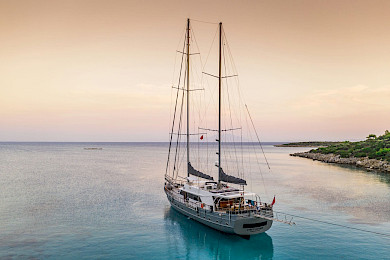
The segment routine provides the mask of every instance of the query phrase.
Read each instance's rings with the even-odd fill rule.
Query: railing
[[[230,225],[231,221],[232,215],[239,215],[248,216],[248,217],[252,216],[268,220],[273,221],[279,222],[291,225],[296,225],[296,223],[292,221],[292,218],[288,221],[287,216],[280,213],[273,212],[272,207],[261,203],[258,207],[253,207],[243,206],[231,209],[232,208],[226,208],[216,207],[216,213],[221,213],[225,213],[227,218],[225,219]],[[206,214],[207,211],[212,212],[213,210],[209,208],[209,209],[202,207],[203,203],[199,202],[195,202],[188,200],[184,199],[180,194],[172,190],[168,190],[170,200],[174,200],[181,203],[185,204],[187,207],[197,211],[199,214]],[[198,210],[203,209],[202,213]],[[222,221],[222,215],[220,214],[221,218]],[[284,219],[282,218],[284,215]]]
[[[170,191],[170,196],[174,198],[173,199],[184,204],[186,204],[186,206],[191,208],[195,210],[198,208],[200,208],[202,203],[200,202],[193,202],[188,199],[189,200],[185,200],[183,197],[179,196],[181,194],[177,193],[176,192],[176,195],[174,191]]]
[[[220,207],[216,206],[214,210],[218,213],[226,213],[230,224],[232,215],[252,216],[288,224],[291,225],[295,225],[291,218],[290,220],[287,220],[287,216],[284,216],[285,220],[281,219],[278,213],[274,213],[271,206],[257,201],[256,206],[240,205],[236,206],[236,205],[228,207]],[[173,190],[169,190],[165,187],[168,192],[170,199],[182,203],[186,205],[186,207],[190,208],[199,212],[199,209],[201,209],[205,212],[207,211],[212,212],[214,208],[204,207],[201,206],[205,204],[201,202],[194,202],[189,199],[185,199],[177,192]]]
[[[286,214],[276,213],[275,211],[275,216],[273,211],[269,212],[265,211],[260,211],[255,214],[255,217],[257,217],[265,219],[270,220],[287,224],[292,225],[296,225],[296,223],[291,220],[294,218],[292,218],[288,220]],[[284,215],[284,219],[282,218]]]
[[[245,206],[229,208],[230,207],[216,207],[216,211],[221,212],[225,212],[229,214],[248,215],[259,214],[260,212],[263,213],[268,213],[272,214],[272,208],[262,205],[258,207],[252,206],[254,207]]]
[[[177,179],[173,179],[173,178],[167,175],[165,176],[165,180],[171,184],[171,185],[176,186],[174,185],[184,186],[184,183],[188,182],[187,181],[186,179],[182,178],[182,180]]]

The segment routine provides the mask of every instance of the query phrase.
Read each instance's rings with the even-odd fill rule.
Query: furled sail
[[[188,173],[195,176],[210,180],[214,180],[213,177],[212,177],[197,170],[193,168],[190,162],[188,164]]]
[[[230,183],[243,185],[247,185],[246,180],[232,176],[228,175],[224,172],[222,168],[220,168],[219,176],[219,180],[222,181]]]

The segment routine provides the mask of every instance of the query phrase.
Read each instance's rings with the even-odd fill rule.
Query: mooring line
[[[372,231],[364,229],[358,228],[340,224],[330,222],[316,219],[305,217],[300,216],[282,212],[276,211],[273,212],[284,214],[287,215],[294,217],[303,219],[326,224],[331,225],[342,227],[359,231],[370,233],[382,236],[386,238],[390,239],[390,234],[386,233],[376,232],[378,231]]]

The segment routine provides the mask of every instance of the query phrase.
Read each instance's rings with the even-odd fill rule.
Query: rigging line
[[[193,82],[193,85],[197,85],[201,80],[198,73],[198,67],[196,63],[192,61],[191,64],[192,68],[192,75],[191,82]],[[190,97],[191,101],[191,104],[194,104],[194,111],[195,109],[198,113],[200,110],[199,110],[201,107],[201,103],[199,99],[195,99],[199,96],[195,95],[191,95]],[[202,88],[198,89],[192,89],[189,91],[201,90],[205,91],[205,90],[202,85],[200,87]],[[193,127],[195,124],[195,117],[193,118],[194,122]]]
[[[219,23],[213,22],[205,21],[193,19],[189,19],[192,21],[203,23],[212,24],[217,24]]]
[[[238,74],[235,63],[234,62],[233,56],[231,52],[229,43],[224,31],[223,32],[225,36],[225,45],[227,46],[226,50],[227,49],[228,56],[233,67],[232,68],[233,71],[232,72],[233,75],[229,76],[226,76],[226,78],[230,77],[234,77],[238,76]],[[237,77],[236,79],[237,87],[239,98],[239,106],[241,109],[241,105],[242,101],[239,85],[239,78]],[[242,112],[240,108],[239,111],[239,118],[238,116],[241,126],[242,124]],[[242,156],[242,169],[244,169],[243,164],[243,149],[242,149],[241,149]],[[242,131],[241,132],[241,147],[242,148]],[[236,112],[235,115],[237,116]]]
[[[202,101],[202,96],[204,101],[206,96],[205,92],[207,91],[203,91],[203,95],[199,96],[199,103],[198,118],[199,124],[203,123],[203,119],[206,118],[206,110],[202,111],[203,106],[201,105]],[[208,160],[209,159],[208,152],[208,144],[207,133],[206,136],[206,167],[208,171]],[[200,48],[194,33],[193,30],[191,32],[193,36],[192,37],[195,43],[197,49],[200,53]],[[200,140],[198,137],[198,165],[200,165]],[[204,90],[203,75],[201,72],[200,78],[198,74],[197,75],[200,79],[200,83]],[[202,55],[199,55],[200,65],[201,68],[203,68],[203,64]],[[198,134],[200,129],[198,127]]]
[[[192,36],[191,40],[193,39],[195,43],[196,47],[200,54],[200,50],[196,37],[195,36],[195,35],[192,25],[190,25],[191,29],[191,32],[190,32]],[[199,55],[199,58],[202,66],[203,62],[202,64],[202,59],[201,55]]]
[[[208,133],[201,133],[197,132],[199,133],[188,134],[190,135],[205,135]],[[171,133],[169,134],[178,135],[186,135],[184,136],[188,135],[185,133]]]
[[[207,170],[207,172],[211,172],[208,170],[210,170],[209,161],[209,152],[208,141],[209,143],[208,138],[208,137],[206,134],[206,167],[205,167]],[[206,99],[205,92],[203,92],[203,100],[205,101]],[[206,112],[205,110],[204,113],[204,117],[205,119]],[[206,122],[206,128],[207,126],[207,120]],[[202,121],[201,119],[200,121]]]
[[[175,125],[176,115],[177,103],[179,94],[179,90],[178,88],[177,92],[175,104],[173,120],[172,125],[171,132],[172,134],[173,133],[174,125]],[[166,168],[166,175],[167,173],[169,164],[170,156],[171,147],[172,143],[172,139],[173,135],[171,134],[170,139],[168,155],[167,163]],[[180,86],[181,77],[182,69],[183,65],[184,55],[182,55],[181,67],[180,68],[179,78],[178,87]],[[185,40],[183,46],[183,50],[184,52],[185,44]]]
[[[189,91],[198,90],[205,90],[203,86],[202,85],[202,75],[200,75],[199,71],[202,71],[197,69],[197,62],[193,61],[196,59],[191,59],[190,64],[191,62],[192,72],[194,72],[190,75],[192,80],[190,81],[195,82],[200,82],[200,85],[198,89],[192,89]],[[195,34],[193,31],[190,31],[191,35],[191,37],[190,39],[192,44],[196,45],[197,50],[200,51],[199,48],[199,47],[196,41]],[[200,54],[199,57],[200,67],[202,67],[202,58]],[[195,84],[193,83],[193,85],[197,85]],[[193,100],[193,96],[191,96],[192,98]]]
[[[188,55],[198,55],[201,53],[191,53]],[[186,54],[188,54],[181,51],[177,51],[179,53]]]
[[[246,109],[250,118],[251,122],[255,132],[256,136],[261,148],[263,154],[266,162],[269,169],[271,169],[267,159],[266,157],[261,143],[256,129],[254,125],[253,121],[248,108],[246,104],[245,105]]]
[[[265,194],[268,200],[268,198],[269,198],[266,186],[265,187],[265,183],[263,173],[260,166],[259,159],[257,155],[257,153],[254,144],[252,136],[251,128],[249,127],[248,118],[246,115],[245,120],[249,131],[250,141],[250,145],[253,149],[255,156],[255,157],[260,174],[262,179],[262,183]],[[249,158],[250,160],[250,157]]]
[[[175,175],[175,169],[176,171],[176,178],[178,175],[179,168],[180,168],[178,163],[177,162],[178,158],[180,155],[180,149],[181,139],[181,135],[178,135],[177,137],[176,148],[175,155],[174,166],[174,170],[173,174]],[[182,101],[181,110],[179,123],[178,132],[179,133],[181,132],[182,120],[182,116],[184,100],[184,92],[183,90]]]
[[[276,211],[272,211],[274,212],[283,214],[294,217],[312,221],[321,223],[331,225],[342,227],[350,229],[374,234],[383,236],[390,239],[390,235],[389,233],[385,233],[374,231],[364,229],[360,228],[353,227],[341,224],[320,220],[312,218],[304,217],[287,213]]]
[[[231,53],[231,51],[229,43],[226,37],[226,42],[227,48],[229,55],[230,59],[231,57],[231,61],[233,68],[233,70],[237,75],[238,73],[233,57],[233,55]]]
[[[226,46],[226,50],[227,52],[225,56],[227,55],[230,61],[231,69],[232,71],[230,72],[229,70],[229,74],[233,74],[231,75],[223,77],[225,78],[236,77],[237,90],[239,95],[239,103],[241,103],[241,98],[239,85],[239,81],[238,74],[230,48],[224,29],[223,28],[224,40],[225,38],[224,46]],[[238,118],[238,116],[235,110],[233,110],[233,114]],[[241,108],[239,111],[241,115]],[[227,74],[227,73],[225,74],[226,76]],[[225,52],[225,47],[224,50]],[[239,107],[241,107],[240,105]]]
[[[202,72],[202,74],[207,74],[205,75],[211,76],[215,78],[219,78],[219,77],[205,72]]]
[[[225,80],[228,104],[228,106],[230,118],[231,127],[233,128],[232,114],[231,111],[230,95],[229,91],[228,80]],[[233,142],[234,152],[236,161],[237,163],[238,162],[237,151],[235,141],[234,134],[232,134],[232,138]],[[226,70],[227,66],[226,65],[225,48],[222,49],[223,53],[223,57],[224,65],[225,75],[227,75],[227,71]],[[237,173],[239,177],[240,175],[240,173],[238,164],[236,163],[237,169]],[[224,30],[223,31],[223,39],[226,40],[226,36]],[[244,177],[242,173],[242,178]],[[225,46],[225,45],[226,44],[222,45]]]
[[[202,121],[201,120],[200,124],[203,123],[203,119],[207,119],[207,113],[209,106],[210,108],[211,103],[215,103],[214,97],[216,92],[217,88],[211,88],[210,92],[210,98],[204,109],[204,115]],[[218,114],[218,111],[216,106],[214,106],[215,113]],[[206,94],[204,91],[204,98],[206,101]],[[206,124],[207,126],[207,120],[205,120]],[[209,86],[211,86],[210,85],[207,81],[208,85]]]
[[[186,91],[183,91],[182,98],[180,113],[179,123],[178,130],[178,134],[181,132],[182,115],[183,111],[184,99],[184,92]],[[177,158],[178,149],[180,149],[179,146],[179,140],[181,139],[181,135],[178,135],[178,136],[176,144],[175,157],[174,163],[173,176],[175,175],[176,164]],[[185,73],[185,77],[188,72],[186,68]],[[178,170],[176,172],[178,175]]]
[[[216,38],[217,38],[218,30],[219,32],[218,26],[214,35],[213,41],[212,41],[208,54],[206,58],[206,60],[202,69],[203,72],[208,61],[208,59],[209,57],[213,46]]]
[[[203,91],[206,89],[202,88],[204,89],[191,89],[188,91],[196,91],[203,90]],[[183,90],[187,91],[187,90],[183,88],[173,87],[171,88]]]
[[[180,158],[180,150],[179,152],[178,167],[178,171],[180,170],[182,165],[184,161],[185,161],[187,160],[183,158],[187,157],[185,156],[186,154],[187,153],[183,152]],[[186,150],[187,145],[185,141],[184,143],[185,147],[184,147],[185,149],[183,150]],[[188,168],[187,167],[189,166],[185,167],[185,170],[186,172]],[[187,172],[186,173],[185,175],[187,175]],[[186,179],[185,177],[184,179]]]
[[[212,48],[214,45],[215,40],[217,37],[219,30],[219,28],[217,27],[211,44],[207,55],[206,60],[203,66],[202,71],[204,71],[210,55],[211,53]],[[214,97],[214,93],[215,93],[217,88],[211,88],[211,97],[209,100],[208,105],[207,103],[204,112],[204,116],[206,119],[206,113],[208,110],[208,108],[212,102],[215,102]],[[206,77],[207,84],[209,87],[210,85],[207,78]],[[214,108],[216,112],[217,114],[218,112],[218,111],[216,107]],[[204,78],[202,74],[202,82],[205,77]]]
[[[169,148],[168,153],[168,157],[166,167],[166,173],[164,174],[167,174],[169,165],[170,158],[170,154],[171,150],[172,142],[173,135],[172,135],[175,123],[176,115],[177,102],[178,100],[179,90],[177,90],[175,105],[174,114],[172,125],[172,127],[170,137]]]
[[[238,75],[238,71],[234,61],[233,57],[228,40],[226,37],[226,44],[229,55],[230,61],[232,65],[233,73],[234,73]],[[240,82],[239,77],[236,77],[236,82],[238,87],[237,87],[239,99],[239,103],[240,103],[239,107],[241,107],[242,100],[242,96],[240,87]],[[241,110],[239,110],[240,114],[240,120],[241,118]],[[242,121],[241,119],[240,121]]]
[[[183,42],[185,47],[185,39],[184,41],[186,33],[185,34],[186,29],[186,26],[184,26],[183,30],[182,30],[180,39],[176,48],[177,50],[179,46],[182,41],[182,37],[183,38]],[[173,86],[174,78],[175,78],[176,66],[177,57],[175,54],[175,59],[174,68],[172,76],[172,84]],[[183,46],[183,53],[185,48]],[[181,73],[181,68],[180,71]]]
[[[224,79],[232,77],[236,77],[239,75],[237,74],[233,74],[235,75],[222,76],[221,79]],[[219,78],[220,77],[209,73],[207,73],[203,71],[202,74],[206,74],[207,75],[215,78]],[[225,68],[225,75],[227,75],[226,70]]]
[[[242,129],[241,127],[239,128],[223,129],[221,129],[221,132],[225,132],[230,131]],[[198,127],[198,129],[202,129],[203,130],[216,132],[219,130],[213,129]]]

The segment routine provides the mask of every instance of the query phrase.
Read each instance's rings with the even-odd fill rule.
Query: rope
[[[228,107],[230,119],[230,126],[233,130],[233,128],[232,111],[231,106],[229,88],[228,81],[229,80],[225,79],[226,88],[227,98]],[[240,177],[240,171],[238,161],[237,151],[236,146],[234,134],[232,134],[232,138],[234,150],[234,152],[236,163],[237,169],[237,173],[240,178],[244,178],[244,173],[242,172]],[[223,47],[222,50],[223,54],[223,58],[224,70],[226,76],[227,74],[227,68],[226,61],[225,48]],[[222,40],[225,40],[226,38],[226,37],[223,30],[223,36],[224,36]],[[224,42],[223,41],[223,45],[221,46],[224,46]]]
[[[287,213],[276,211],[274,211],[274,212],[283,214],[294,217],[312,221],[330,225],[337,226],[350,229],[374,234],[382,236],[386,238],[390,239],[390,234],[386,233],[382,233],[380,232],[363,229],[349,226],[335,223],[330,222],[321,220],[314,219],[312,218],[304,217]]]
[[[169,146],[168,157],[166,167],[166,173],[167,175],[169,165],[171,148],[172,142],[173,132],[175,124],[176,116],[177,104],[179,93],[179,89],[181,77],[182,70],[184,57],[184,54],[182,54],[182,58],[181,62],[179,78],[177,94],[176,95],[176,99],[175,103],[174,114],[173,119],[171,132]],[[184,40],[183,49],[183,53],[184,51],[185,46],[185,42]],[[173,174],[174,176],[174,171]]]
[[[267,188],[266,188],[264,179],[262,170],[261,169],[258,156],[257,154],[258,154],[255,147],[255,142],[253,142],[252,133],[250,126],[249,128],[248,118],[249,117],[245,116],[245,120],[247,128],[248,128],[248,132],[250,139],[250,146],[252,147],[256,160],[258,168],[259,171],[262,179],[262,183],[266,198],[269,198]],[[250,162],[250,156],[248,156],[249,160],[249,166],[251,165]],[[251,170],[250,171],[251,173]]]
[[[181,137],[181,136],[179,133],[181,133],[182,117],[184,101],[184,95],[185,91],[183,90],[180,113],[178,129],[177,133],[178,133],[178,137],[176,143],[175,157],[174,161],[173,176],[175,173],[175,169],[176,171],[176,175],[178,175],[178,172],[179,168],[176,168],[176,163],[178,154],[180,149],[179,145]],[[188,72],[186,69],[185,73],[185,77]]]
[[[250,118],[251,122],[255,132],[256,136],[261,148],[263,154],[266,162],[269,169],[271,169],[267,159],[266,157],[261,143],[256,129],[253,122],[252,118],[248,109],[247,105],[245,104],[246,109]]]
[[[193,19],[189,19],[192,21],[203,23],[212,24],[218,24],[220,23],[205,21]]]

